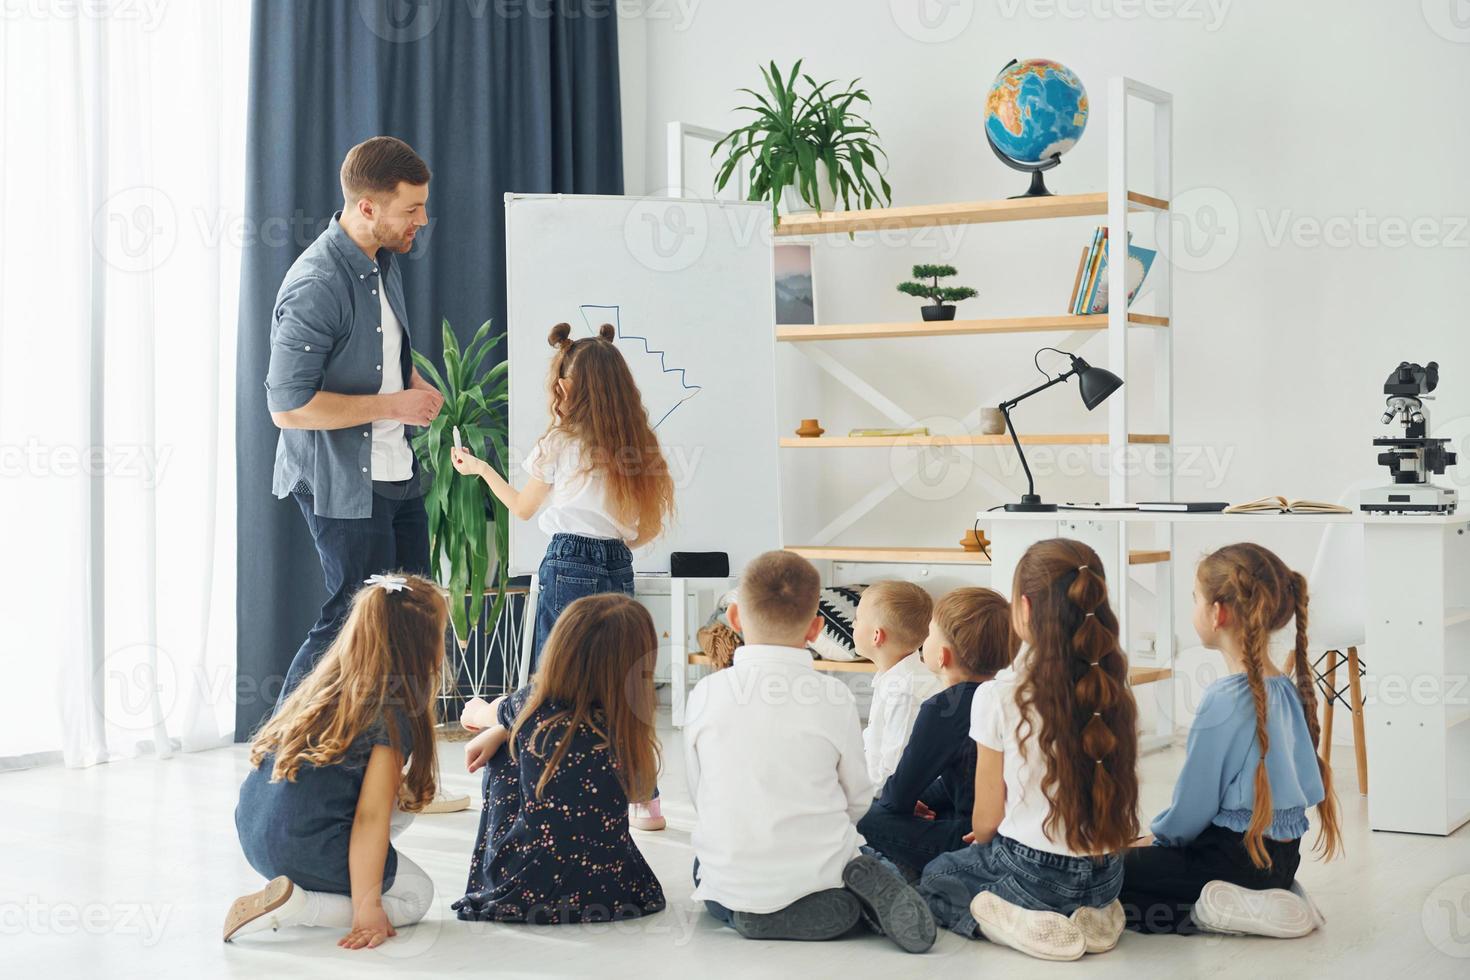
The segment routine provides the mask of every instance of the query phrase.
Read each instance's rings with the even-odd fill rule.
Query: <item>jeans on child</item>
[[[1026,846],[998,834],[991,841],[939,856],[925,867],[918,888],[939,924],[970,939],[977,935],[976,923],[969,911],[970,901],[980,892],[990,892],[1009,903],[1031,910],[1053,911],[1068,915],[1081,906],[1102,908],[1118,898],[1123,882],[1123,858],[1118,854],[1099,859],[1054,854]]]
[[[733,928],[733,911],[715,901],[706,900],[704,904],[709,914],[722,924]],[[696,856],[693,863],[692,876],[696,889],[700,884],[699,872],[699,861]]]
[[[968,815],[962,818],[923,819],[912,814],[906,815],[894,813],[876,802],[858,823],[857,828],[873,851],[904,869],[912,869],[912,873],[903,875],[910,881],[931,861],[943,854],[964,847],[963,836],[970,831],[971,820]]]
[[[576,599],[600,593],[634,594],[634,580],[631,551],[621,540],[594,538],[568,534],[557,534],[552,537],[538,572],[539,592],[531,660],[532,670],[536,667],[543,647],[561,613]]]

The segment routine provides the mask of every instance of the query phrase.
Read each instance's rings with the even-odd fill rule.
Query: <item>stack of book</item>
[[[1096,228],[1091,246],[1082,250],[1068,311],[1075,315],[1101,314],[1108,312],[1108,230],[1106,226]],[[1127,267],[1128,304],[1140,290],[1156,256],[1156,251],[1132,245],[1130,232]]]

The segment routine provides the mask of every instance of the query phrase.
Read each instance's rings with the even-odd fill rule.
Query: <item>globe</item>
[[[1022,164],[1040,164],[1067,151],[1076,144],[1085,129],[1088,113],[1088,97],[1078,76],[1060,63],[1043,58],[1011,62],[1002,70],[991,87],[986,101],[985,130],[993,146],[1010,160]]]

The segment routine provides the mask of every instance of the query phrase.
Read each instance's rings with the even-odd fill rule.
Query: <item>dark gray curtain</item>
[[[271,495],[271,474],[277,435],[263,402],[269,327],[275,294],[290,264],[342,205],[337,173],[347,148],[373,135],[405,138],[427,161],[433,172],[429,203],[430,222],[404,263],[409,325],[415,347],[437,361],[441,353],[440,322],[447,317],[463,344],[486,318],[505,323],[503,194],[547,192],[622,194],[623,182],[615,5],[605,0],[559,0],[555,3],[471,3],[464,0],[255,0],[252,25],[246,211],[250,235],[243,255],[237,368],[238,663],[236,739],[245,740],[270,708],[287,667],[325,597],[317,555],[296,504]]]

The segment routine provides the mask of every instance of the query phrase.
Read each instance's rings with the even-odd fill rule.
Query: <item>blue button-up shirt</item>
[[[270,412],[290,411],[306,405],[319,390],[348,395],[379,394],[385,370],[401,370],[406,388],[412,369],[410,331],[403,294],[401,272],[390,250],[380,250],[376,260],[369,258],[344,231],[337,212],[324,232],[294,261],[278,292],[272,317],[269,367],[265,384]],[[371,473],[372,425],[368,424],[334,430],[282,429],[274,463],[273,493],[282,498],[303,485],[311,490],[316,516],[335,518],[370,518],[373,492]],[[384,290],[403,331],[400,364],[384,364],[380,290]],[[399,495],[422,495],[418,464],[415,458],[413,477]]]

